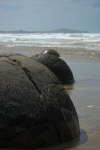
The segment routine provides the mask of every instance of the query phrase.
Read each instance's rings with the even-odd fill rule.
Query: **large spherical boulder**
[[[44,66],[36,61],[24,56],[18,55],[10,55],[1,57],[0,58],[0,147],[4,147],[29,148],[47,146],[69,141],[78,137],[80,133],[79,123],[76,111],[74,106],[70,98],[61,85],[55,75]]]
[[[56,76],[62,84],[73,84],[75,82],[73,74],[68,64],[66,63],[65,62],[62,58],[61,60],[59,53],[56,51],[51,49],[49,50],[45,50],[41,53],[39,54],[35,54],[37,55],[30,57],[38,61],[48,67]]]

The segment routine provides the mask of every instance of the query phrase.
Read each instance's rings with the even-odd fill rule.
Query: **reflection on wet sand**
[[[65,84],[67,85],[64,85],[64,89],[67,91],[72,90],[74,88],[74,84],[69,85]]]
[[[87,133],[82,129],[81,128],[80,138],[74,139],[73,141],[59,145],[56,146],[43,149],[35,149],[38,150],[65,150],[74,148],[74,149],[79,146],[79,145],[84,144],[87,142],[88,138]]]

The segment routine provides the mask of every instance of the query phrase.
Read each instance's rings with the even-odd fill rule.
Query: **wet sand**
[[[80,140],[76,142],[77,141],[73,141],[72,143],[60,145],[43,149],[36,149],[39,150],[99,150],[100,148],[100,58],[98,54],[98,53],[93,52],[89,53],[91,54],[78,51],[81,53],[76,52],[72,53],[73,49],[71,52],[64,49],[58,49],[59,52],[60,50],[61,57],[68,63],[72,70],[76,81],[74,86],[73,89],[68,91],[76,108],[79,117],[81,132]],[[34,48],[26,49],[28,48],[15,47],[17,48],[12,49],[14,48],[4,49],[0,48],[0,54],[13,53],[20,53],[25,55],[30,56],[42,51],[44,48]],[[1,147],[0,150],[2,149]]]
[[[69,60],[66,55],[67,60],[73,71],[76,81],[74,88],[70,93],[72,100],[74,103],[76,107],[78,114],[80,123],[80,127],[82,131],[84,131],[85,135],[84,133],[83,136],[81,131],[81,138],[79,143],[76,147],[70,148],[73,150],[99,150],[100,148],[100,141],[99,143],[100,137],[100,60],[92,57],[86,56],[79,56],[81,57],[75,56],[74,58],[74,55],[71,61],[71,55]]]

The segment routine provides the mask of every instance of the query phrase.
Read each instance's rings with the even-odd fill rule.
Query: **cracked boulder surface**
[[[65,92],[63,87],[58,80],[54,74],[46,67],[42,64],[25,56],[19,55],[11,55],[7,56],[0,56],[0,147],[9,148],[13,147],[14,148],[26,148],[47,147],[45,146],[60,144],[78,138],[80,133],[79,123],[76,111],[74,106],[68,94]]]
[[[75,81],[74,78],[72,71],[68,64],[61,58],[60,57],[59,53],[56,51],[51,49],[49,50],[44,50],[42,53],[38,54],[35,55],[30,58],[34,59],[48,67],[48,69],[50,69],[56,76],[62,84],[74,84]]]

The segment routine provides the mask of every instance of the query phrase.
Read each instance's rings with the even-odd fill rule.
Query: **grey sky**
[[[100,32],[100,0],[0,0],[0,30],[17,30],[21,29],[26,30],[50,30],[58,28],[68,28],[72,29],[85,30],[91,32]]]

